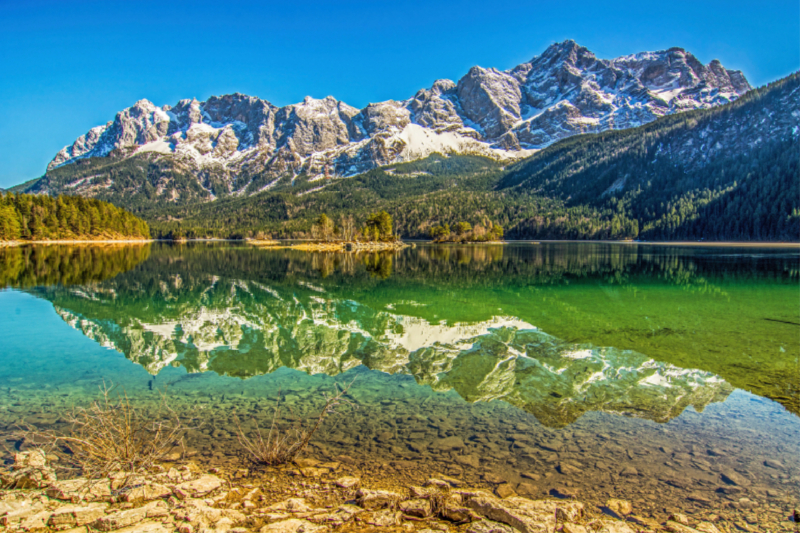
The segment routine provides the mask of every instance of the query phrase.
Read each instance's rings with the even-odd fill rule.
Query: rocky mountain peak
[[[374,103],[359,110],[331,96],[320,99],[306,97],[302,102],[279,108],[262,99],[238,93],[212,97],[207,100],[187,99],[162,109],[145,99],[118,113],[110,123],[94,128],[57,153],[47,169],[86,157],[103,157],[113,153],[125,156],[171,157],[170,162],[198,174],[212,169],[232,194],[250,183],[237,177],[245,167],[248,175],[266,175],[270,180],[288,173],[318,175],[321,169],[345,177],[398,161],[424,157],[434,152],[479,154],[501,160],[520,158],[571,135],[634,127],[668,114],[727,103],[751,88],[740,71],[727,70],[716,60],[706,66],[682,48],[640,53],[609,60],[601,59],[571,39],[551,45],[540,55],[508,71],[474,66],[457,82],[441,78],[409,99]]]

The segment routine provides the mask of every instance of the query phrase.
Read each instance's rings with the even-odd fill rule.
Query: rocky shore
[[[427,533],[448,532],[479,533],[642,533],[646,532],[701,533],[727,533],[743,529],[721,519],[700,521],[676,513],[661,523],[637,516],[630,501],[610,499],[603,508],[590,506],[576,500],[555,498],[536,500],[519,497],[502,484],[493,490],[468,486],[458,479],[442,475],[430,478],[420,485],[400,485],[386,477],[372,486],[349,473],[345,464],[304,459],[288,466],[255,470],[213,468],[207,471],[193,462],[166,463],[147,475],[114,474],[103,480],[72,479],[59,481],[42,451],[17,452],[13,466],[1,474],[4,490],[0,491],[0,532],[32,532],[61,531],[67,533],[111,532],[122,533],[202,533],[222,532],[303,533],[400,531]],[[744,531],[770,531],[756,526]]]

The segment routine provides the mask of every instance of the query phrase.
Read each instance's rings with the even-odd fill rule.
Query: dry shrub
[[[112,394],[114,387],[109,387],[104,384],[101,388],[101,397],[86,407],[76,407],[64,417],[67,423],[67,429],[63,431],[28,428],[23,434],[24,440],[34,446],[47,450],[48,454],[57,455],[60,468],[74,472],[78,471],[88,479],[104,478],[116,472],[123,472],[130,476],[146,473],[174,452],[184,449],[184,436],[189,428],[168,405],[166,393],[162,393],[159,403],[153,408],[135,407],[125,393]]]
[[[346,407],[356,409],[355,404],[346,397],[355,379],[346,386],[342,388],[336,383],[336,394],[330,395],[324,392],[325,404],[317,416],[303,419],[294,416],[290,409],[290,422],[283,424],[281,415],[283,407],[280,392],[276,402],[269,431],[265,434],[254,418],[255,428],[254,435],[248,436],[242,427],[239,419],[236,415],[237,436],[240,444],[253,462],[259,465],[273,466],[287,463],[293,460],[308,444],[325,419],[330,415],[337,414],[339,409]]]

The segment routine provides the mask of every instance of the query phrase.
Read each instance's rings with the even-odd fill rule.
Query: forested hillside
[[[753,90],[735,102],[721,107],[669,116],[635,129],[572,138],[557,144],[510,168],[498,185],[499,190],[531,193],[563,202],[568,207],[580,206],[613,213],[622,220],[638,221],[640,239],[773,240],[800,240],[800,155],[798,130],[800,125],[800,76],[796,74],[760,89]],[[512,232],[517,237],[538,237],[542,235],[541,216],[519,222]]]
[[[0,194],[0,241],[32,240],[85,239],[146,239],[151,236],[147,223],[123,209],[102,201],[74,196],[64,196],[52,197],[44,195],[14,194]]]

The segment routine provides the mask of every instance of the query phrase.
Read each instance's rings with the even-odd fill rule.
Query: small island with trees
[[[493,224],[490,220],[486,219],[482,223],[472,226],[469,222],[461,221],[456,224],[451,228],[449,224],[437,225],[430,228],[429,235],[434,243],[494,243],[503,242],[503,237],[504,231],[503,227],[497,224]]]
[[[360,251],[396,250],[410,246],[401,240],[394,230],[392,216],[384,210],[370,214],[362,227],[358,228],[354,218],[350,216],[342,216],[337,223],[323,212],[312,225],[311,230],[312,241],[308,242],[286,245],[282,245],[279,241],[269,240],[249,240],[254,245],[296,249],[307,251],[340,251],[345,252]]]

